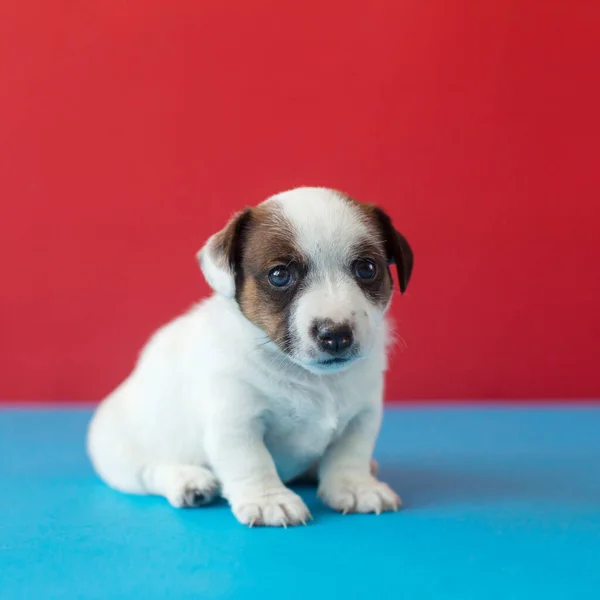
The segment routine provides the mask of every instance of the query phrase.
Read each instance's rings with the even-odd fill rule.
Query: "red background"
[[[98,399],[127,374],[150,331],[207,292],[193,257],[200,244],[238,208],[255,203],[274,192],[302,184],[334,186],[388,209],[415,249],[416,269],[407,296],[396,299],[394,312],[407,348],[395,351],[388,391],[389,398],[600,398],[599,150],[600,128],[600,2],[577,0],[552,1],[340,0],[194,2],[145,0],[57,1],[3,0],[0,4],[0,176],[1,228],[0,397],[7,399]]]

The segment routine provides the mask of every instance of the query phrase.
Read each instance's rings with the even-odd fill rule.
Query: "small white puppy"
[[[371,205],[361,204],[339,192],[320,188],[300,188],[273,196],[258,206],[237,213],[224,229],[210,238],[198,255],[201,268],[215,294],[158,331],[145,347],[132,374],[101,403],[91,422],[88,438],[89,457],[101,478],[110,486],[127,493],[164,495],[175,508],[204,505],[220,494],[228,500],[237,519],[247,525],[283,526],[304,523],[310,515],[302,499],[283,484],[311,472],[319,481],[318,495],[332,508],[345,512],[376,513],[397,509],[401,499],[371,472],[370,463],[381,422],[387,335],[385,313],[392,298],[392,280],[388,266],[395,263],[402,293],[412,272],[413,256],[410,246],[383,211]]]

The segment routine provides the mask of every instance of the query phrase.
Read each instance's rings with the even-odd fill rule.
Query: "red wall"
[[[337,0],[196,2],[143,0],[63,1],[3,0],[0,4],[0,310],[0,397],[7,399],[98,399],[127,373],[149,332],[207,292],[193,258],[200,245],[236,209],[299,183],[338,187],[387,208],[415,247],[416,269],[408,295],[397,299],[394,311],[407,347],[394,355],[388,394],[390,398],[600,398],[600,253],[598,239],[600,223],[600,3],[589,0],[460,2],[456,0]]]

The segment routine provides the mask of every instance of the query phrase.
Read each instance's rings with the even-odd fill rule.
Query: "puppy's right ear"
[[[396,266],[401,293],[405,293],[408,284],[413,270],[414,258],[412,249],[405,237],[400,232],[396,230],[388,214],[378,207],[372,207],[377,218],[387,255],[389,264],[395,264]]]
[[[206,280],[214,291],[227,297],[234,297],[236,290],[236,280],[240,271],[244,239],[251,217],[251,209],[248,208],[236,214],[229,222],[224,229],[210,237],[204,246],[197,254],[201,269]]]

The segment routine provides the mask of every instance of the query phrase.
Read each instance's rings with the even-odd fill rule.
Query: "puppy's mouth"
[[[358,357],[354,355],[348,355],[350,356],[325,358],[317,361],[311,364],[312,370],[319,372],[334,372],[343,370],[356,361]]]
[[[337,358],[331,358],[322,360],[317,363],[320,366],[326,366],[324,367],[347,364],[354,359],[351,357],[341,357]]]

